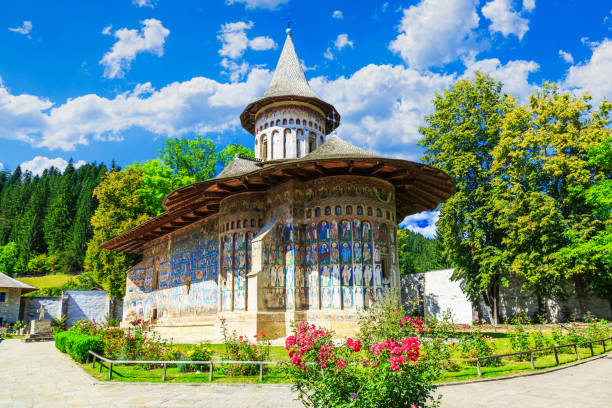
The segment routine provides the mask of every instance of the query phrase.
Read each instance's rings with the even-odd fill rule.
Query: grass
[[[439,383],[472,380],[482,378],[489,378],[513,375],[542,370],[556,367],[556,362],[552,351],[545,354],[535,355],[535,370],[531,369],[530,360],[518,361],[516,357],[507,357],[502,359],[502,365],[487,367],[481,367],[482,376],[478,378],[476,366],[465,362],[457,364],[454,370],[446,370],[440,379]],[[113,370],[113,381],[126,382],[162,382],[162,368],[149,369],[136,365],[114,365]],[[202,366],[200,374],[192,373],[181,373],[177,367],[167,367],[166,382],[175,383],[209,383],[208,366]],[[233,376],[228,374],[223,366],[215,367],[213,374],[213,383],[259,383],[258,375],[252,376]],[[264,373],[263,384],[290,383],[287,377],[276,367],[266,367]],[[85,371],[100,381],[108,381],[108,366],[105,362],[101,374],[97,364],[95,370],[91,364],[80,364]],[[577,361],[573,348],[557,351],[560,365],[566,364]],[[282,346],[271,346],[271,361],[288,361],[287,353]],[[224,349],[224,344],[210,344],[209,347],[215,352],[213,359],[221,359]],[[582,360],[591,357],[590,348],[579,347],[578,351]],[[496,354],[502,354],[510,350],[501,340],[496,346]],[[603,354],[603,346],[594,344],[593,349],[595,355]],[[188,345],[177,345],[181,347],[188,347]],[[503,339],[504,335],[497,338]]]
[[[50,274],[42,276],[30,277],[23,277],[16,279],[22,282],[40,289],[46,288],[59,287],[77,275],[73,275],[58,273],[54,274]]]

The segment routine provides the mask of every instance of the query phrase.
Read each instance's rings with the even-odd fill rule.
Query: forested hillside
[[[398,230],[398,248],[400,267],[400,274],[407,274],[441,269],[450,268],[451,264],[443,254],[442,242],[439,238],[429,239],[421,235],[406,229],[402,228]]]
[[[108,169],[104,164],[87,164],[75,169],[71,161],[63,172],[55,168],[46,169],[40,176],[34,176],[29,172],[23,172],[19,166],[12,173],[0,172],[0,272],[15,276],[31,273],[44,273],[61,271],[72,273],[81,270],[87,245],[93,234],[90,220],[98,204],[92,192]]]

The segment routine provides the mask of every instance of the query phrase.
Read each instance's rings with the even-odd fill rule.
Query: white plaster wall
[[[425,299],[425,312],[429,315],[433,315],[437,317],[442,317],[446,310],[450,309],[455,323],[468,323],[472,321],[472,303],[464,293],[459,282],[450,280],[454,269],[444,269],[446,270],[431,271],[424,273],[425,289],[424,293]]]

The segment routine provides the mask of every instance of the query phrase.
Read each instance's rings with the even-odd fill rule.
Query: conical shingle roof
[[[272,81],[268,89],[264,94],[262,98],[282,96],[301,96],[306,97],[319,98],[310,87],[306,78],[301,64],[296,52],[289,29],[288,34],[279,59],[275,71]]]
[[[240,117],[242,128],[255,135],[255,127],[256,115],[268,105],[281,102],[296,102],[313,106],[323,113],[325,120],[325,134],[331,133],[340,124],[340,116],[334,106],[319,98],[309,85],[294,46],[291,35],[291,31],[287,29],[287,37],[277,64],[270,86],[262,97],[251,103],[245,108]]]

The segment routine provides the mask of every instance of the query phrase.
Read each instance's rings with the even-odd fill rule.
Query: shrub
[[[375,343],[368,349],[362,350],[362,341],[350,338],[340,346],[332,342],[332,333],[304,322],[299,324],[294,335],[287,338],[285,347],[289,352],[291,362],[285,366],[285,371],[294,383],[293,389],[298,392],[299,398],[306,407],[409,407],[413,405],[425,407],[436,403],[431,401],[431,395],[436,387],[432,384],[437,375],[436,366],[423,361],[419,361],[421,344],[418,337],[414,336],[397,339],[389,338],[379,343]]]
[[[475,358],[489,356],[493,355],[495,351],[495,339],[482,333],[481,326],[479,326],[464,337],[459,344],[459,350],[463,358]],[[480,361],[480,365],[485,366],[497,365],[499,363],[498,359],[488,359]],[[476,364],[474,360],[472,364]]]
[[[64,353],[66,353],[66,343],[68,339],[68,337],[72,335],[72,333],[67,331],[63,332],[61,332],[55,333],[54,338],[55,345],[57,349]]]
[[[99,330],[98,325],[94,322],[83,319],[80,319],[74,323],[74,324],[70,329],[70,331],[75,332],[81,334],[94,335],[98,334]]]
[[[236,332],[228,333],[225,319],[221,319],[221,328],[224,339],[225,353],[225,359],[233,361],[268,361],[270,354],[270,342],[266,339],[264,331],[254,335],[256,342],[252,343],[244,336],[238,336]],[[254,375],[259,373],[259,365],[245,364],[232,364],[226,370],[231,375],[235,375],[239,374],[246,375]]]
[[[103,352],[104,348],[104,345],[102,341],[98,336],[82,335],[70,335],[66,348],[68,354],[75,360],[81,363],[86,363],[90,350],[99,354]]]
[[[90,350],[98,353],[102,353],[104,349],[103,341],[97,336],[93,336],[84,334],[80,334],[73,331],[66,331],[55,334],[54,338],[56,347],[61,351],[68,354],[75,360],[83,364],[87,360]]]
[[[190,347],[186,350],[173,349],[171,353],[174,360],[201,361],[210,361],[213,354],[212,350],[208,346],[204,344],[198,344]],[[193,372],[197,370],[203,366],[192,364],[178,364],[179,372]]]

